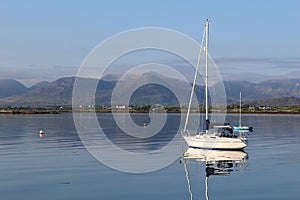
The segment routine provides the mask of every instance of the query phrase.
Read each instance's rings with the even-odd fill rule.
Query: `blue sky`
[[[247,1],[232,0],[220,1],[175,1],[167,0],[135,1],[131,0],[123,1],[58,1],[54,0],[48,1],[23,1],[7,0],[0,3],[0,78],[15,78],[28,85],[44,80],[51,81],[63,76],[75,75],[78,68],[83,60],[94,47],[109,36],[129,29],[141,27],[161,27],[173,29],[184,33],[200,42],[204,22],[207,17],[211,20],[210,49],[210,54],[214,58],[225,78],[245,77],[254,76],[253,82],[270,78],[300,76],[300,14],[299,10],[300,2],[296,0],[276,1],[261,1],[257,0]]]

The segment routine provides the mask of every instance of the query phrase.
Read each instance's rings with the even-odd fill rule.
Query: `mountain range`
[[[176,79],[168,77],[162,77],[156,74],[148,73],[140,77],[133,77],[128,80],[119,80],[112,75],[105,77],[98,82],[98,86],[96,90],[95,100],[97,105],[110,105],[111,97],[113,90],[118,82],[121,89],[117,97],[121,101],[116,103],[122,104],[121,97],[126,96],[129,88],[133,87],[137,83],[148,83],[136,89],[130,98],[130,104],[135,105],[151,105],[155,104],[170,105],[177,105],[178,103],[174,93],[166,87],[155,83],[166,83],[176,90],[177,95],[182,96],[189,97],[189,92],[186,87],[186,83]],[[41,106],[68,105],[72,105],[72,94],[75,77],[64,77],[52,82],[48,82],[44,81],[30,87],[27,87],[21,83],[15,80],[0,80],[0,105],[5,106]],[[244,102],[258,103],[272,105],[300,104],[300,79],[291,79],[287,80],[269,80],[258,83],[253,83],[246,81],[225,81],[224,84],[228,102],[238,102],[240,90],[242,93]],[[204,92],[204,87],[197,85],[195,89],[196,96],[198,97],[199,102],[203,102]],[[92,79],[81,79],[88,82],[87,84],[98,80]]]

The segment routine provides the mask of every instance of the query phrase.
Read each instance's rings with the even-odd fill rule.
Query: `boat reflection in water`
[[[246,168],[248,160],[248,154],[243,151],[231,151],[213,150],[190,148],[183,154],[182,161],[184,167],[186,175],[188,185],[188,189],[190,194],[190,199],[192,200],[193,196],[190,177],[188,169],[188,165],[200,164],[204,164],[205,168],[205,193],[206,199],[209,199],[208,188],[208,178],[213,175],[224,176],[230,176],[231,172],[244,170]]]

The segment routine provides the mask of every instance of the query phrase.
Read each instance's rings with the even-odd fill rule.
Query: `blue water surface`
[[[82,144],[76,131],[73,120],[72,114],[49,115],[0,115],[0,199],[12,200],[21,199],[41,199],[45,200],[60,199],[113,199],[128,199],[132,200],[149,199],[191,199],[191,194],[189,190],[184,166],[180,158],[169,166],[158,171],[144,174],[133,174],[121,172],[109,168],[92,157]],[[269,115],[261,114],[257,115],[249,114],[243,116],[243,123],[254,127],[254,132],[249,134],[249,145],[245,150],[248,156],[247,162],[243,166],[241,170],[233,171],[228,176],[209,176],[208,183],[208,191],[209,199],[231,199],[298,199],[300,195],[300,175],[298,171],[300,167],[300,115]],[[205,199],[205,164],[199,162],[187,165],[193,199]],[[150,141],[156,144],[165,145],[174,135],[177,130],[175,126],[178,122],[179,115],[173,114],[164,128],[164,137],[157,137]],[[110,114],[98,114],[98,118],[109,130],[106,135],[119,135],[114,123]],[[132,114],[137,124],[148,120],[148,114]],[[121,141],[125,148],[127,143],[134,147],[134,141],[125,136],[115,142]],[[226,119],[234,125],[238,123],[238,115],[228,115]],[[45,133],[43,137],[38,136],[41,128]],[[160,148],[160,146],[150,144],[149,148]],[[164,142],[158,143],[163,138]]]

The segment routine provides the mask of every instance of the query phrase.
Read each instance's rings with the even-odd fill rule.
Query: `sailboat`
[[[242,126],[242,118],[241,120],[242,112],[242,95],[240,91],[240,101],[239,108],[240,106],[239,119],[239,126],[233,126],[234,131],[253,131],[253,127],[246,126]]]
[[[209,22],[210,21],[206,20],[205,29],[205,48],[206,58],[205,63],[206,67],[205,86],[205,106],[206,128],[205,132],[201,132],[196,135],[190,135],[187,129],[187,125],[189,121],[189,116],[191,105],[193,95],[196,82],[197,74],[200,61],[196,67],[195,74],[189,103],[184,128],[182,134],[189,147],[209,149],[232,150],[239,150],[245,148],[247,145],[247,137],[246,137],[238,132],[234,132],[229,126],[218,127],[217,129],[210,129],[210,121],[208,115],[208,52]],[[199,56],[199,60],[201,54],[202,46],[201,47]]]

